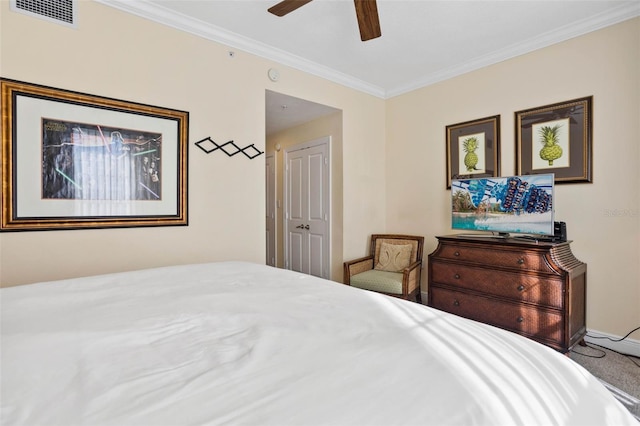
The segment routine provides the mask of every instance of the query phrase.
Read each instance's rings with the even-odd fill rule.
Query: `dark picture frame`
[[[516,174],[523,175],[554,173],[556,183],[592,183],[592,112],[593,96],[589,96],[515,112],[516,158]]]
[[[26,231],[126,227],[167,226],[187,225],[187,188],[188,112],[99,96],[2,78],[0,82],[2,125],[1,157],[2,161],[2,186],[0,231]]]
[[[446,126],[446,145],[447,163],[446,188],[450,190],[452,179],[458,179],[488,177],[495,177],[500,176],[500,114],[479,119]]]

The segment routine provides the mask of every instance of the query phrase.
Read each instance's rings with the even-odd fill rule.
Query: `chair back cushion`
[[[382,242],[380,246],[379,255],[378,253],[377,261],[374,266],[374,269],[379,270],[393,272],[398,272],[409,266],[411,262],[412,246],[411,244],[393,244],[386,242]]]
[[[409,264],[417,261],[418,260],[422,260],[422,247],[424,238],[417,236],[396,235],[388,234],[373,234],[371,242],[371,253],[374,257],[374,267],[379,263],[380,255],[383,243],[394,245],[411,245],[411,251]]]

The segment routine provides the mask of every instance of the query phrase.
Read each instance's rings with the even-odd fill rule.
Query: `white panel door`
[[[276,237],[277,233],[276,226],[276,195],[275,191],[276,187],[276,161],[274,153],[271,153],[265,156],[265,171],[266,193],[266,255],[265,264],[271,266],[276,266]]]
[[[308,171],[307,175],[309,179],[307,186],[308,190],[307,213],[305,227],[308,239],[307,243],[308,251],[309,274],[326,278],[324,268],[328,268],[325,256],[325,248],[328,252],[327,240],[328,242],[328,220],[325,220],[325,214],[329,211],[328,204],[328,199],[325,195],[328,191],[328,182],[325,182],[325,172],[328,168],[327,155],[327,148],[326,143],[312,147],[307,150],[307,159]]]
[[[305,156],[303,150],[297,150],[292,152],[287,152],[286,187],[286,231],[287,253],[285,254],[287,261],[286,268],[299,272],[308,273],[308,266],[303,255],[305,240],[305,231],[304,227],[306,194],[306,187]]]
[[[330,201],[329,185],[330,179],[329,148],[330,138],[326,137],[289,148],[285,153],[286,163],[285,174],[285,224],[286,240],[285,249],[285,268],[329,279],[329,241],[330,229],[329,225]]]

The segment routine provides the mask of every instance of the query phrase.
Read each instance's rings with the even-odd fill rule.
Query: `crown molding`
[[[158,5],[141,0],[96,0],[97,2],[182,31],[259,56],[362,92],[384,99],[396,96],[488,66],[564,41],[640,16],[640,2],[627,2],[591,18],[580,21],[491,53],[452,67],[435,72],[413,82],[387,90],[327,67],[265,44],[193,18],[182,15]]]
[[[257,41],[190,17],[185,16],[157,5],[138,0],[96,0],[97,2],[188,33],[253,54],[334,82],[381,98],[385,97],[384,89],[335,70]]]

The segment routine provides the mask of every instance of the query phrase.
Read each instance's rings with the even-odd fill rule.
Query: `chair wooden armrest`
[[[420,292],[421,271],[421,267],[422,261],[418,260],[407,267],[403,270],[403,292],[406,294],[410,294],[416,291]]]
[[[344,276],[343,278],[344,284],[350,285],[350,277],[357,274],[373,269],[374,265],[374,256],[368,256],[360,258],[350,261],[344,262]]]

